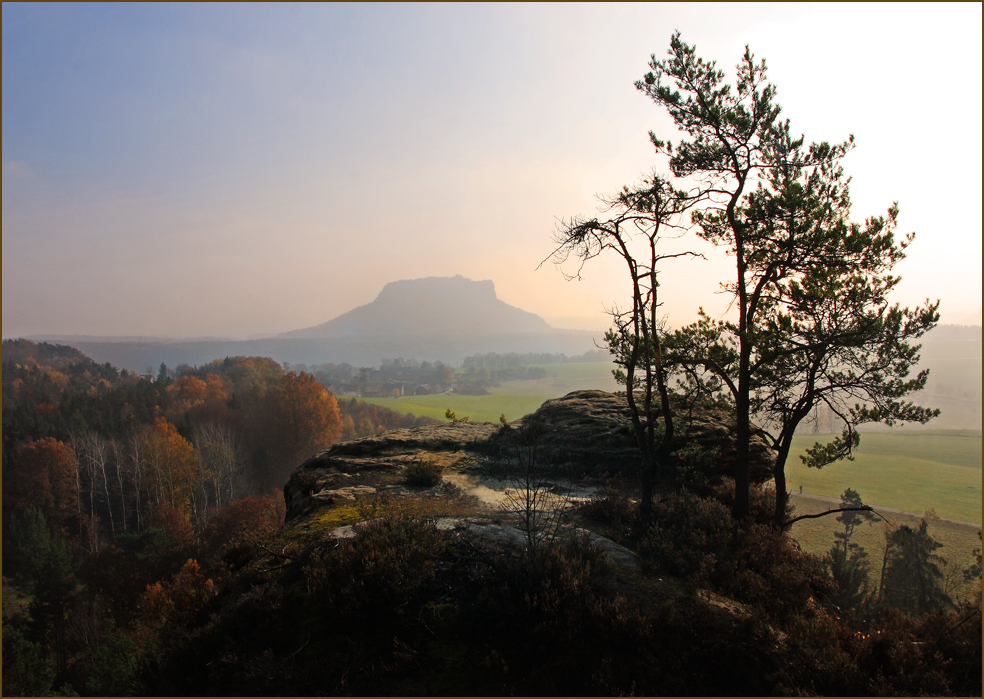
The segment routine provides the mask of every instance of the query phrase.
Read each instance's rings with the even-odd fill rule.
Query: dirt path
[[[790,492],[790,497],[795,498],[808,498],[836,504],[840,504],[842,499],[838,498],[803,492],[804,493]],[[878,512],[903,514],[915,517],[922,517],[923,514],[904,511],[898,509],[866,503],[871,505]],[[952,523],[979,528],[982,527],[980,523],[970,522],[943,517],[939,517],[940,520]]]

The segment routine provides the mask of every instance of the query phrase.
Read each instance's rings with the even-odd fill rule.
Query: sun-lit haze
[[[4,5],[2,35],[2,334],[6,338],[47,334],[247,338],[313,326],[373,300],[387,282],[453,274],[493,280],[500,300],[540,315],[557,328],[605,328],[604,308],[625,300],[625,284],[615,260],[593,262],[580,282],[568,282],[546,259],[558,220],[596,211],[595,194],[615,191],[655,167],[665,171],[649,143],[648,130],[677,141],[671,120],[632,85],[646,73],[650,54],[664,56],[673,30],[731,73],[746,43],[768,62],[785,116],[809,140],[841,141],[853,132],[858,146],[845,160],[858,221],[900,203],[902,232],[917,232],[895,300],[908,305],[939,297],[944,323],[981,323],[981,4],[773,5],[728,4],[532,5]],[[683,244],[708,254],[707,262],[669,261],[663,271],[664,310],[673,326],[692,321],[700,304],[716,315],[726,310],[717,285],[733,276],[731,262],[693,238]]]

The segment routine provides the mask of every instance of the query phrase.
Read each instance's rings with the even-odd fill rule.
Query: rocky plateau
[[[521,428],[534,419],[539,422],[536,444],[538,462],[548,468],[580,476],[631,475],[638,467],[639,457],[624,396],[593,390],[582,390],[544,403],[534,414],[508,424],[460,422],[396,430],[337,444],[299,464],[284,489],[287,522],[340,502],[382,491],[398,496],[407,489],[395,483],[369,485],[359,480],[359,474],[399,475],[410,463],[421,462],[442,467],[445,473],[466,472],[477,474],[506,470],[517,461],[517,449],[524,449]],[[709,409],[680,422],[681,443],[696,443],[710,454],[708,472],[714,478],[731,474],[734,466],[734,425],[724,410]],[[752,440],[752,479],[761,482],[771,478],[774,456],[762,437]]]

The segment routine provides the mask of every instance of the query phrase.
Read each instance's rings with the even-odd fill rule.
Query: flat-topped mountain
[[[539,316],[508,304],[497,298],[493,282],[489,280],[475,281],[458,275],[453,277],[429,277],[388,283],[373,302],[356,308],[320,325],[279,334],[281,338],[335,338],[400,336],[490,335],[546,332],[551,327]]]

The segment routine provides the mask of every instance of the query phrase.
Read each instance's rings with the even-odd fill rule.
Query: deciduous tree
[[[579,277],[585,263],[603,254],[615,254],[624,264],[632,300],[630,308],[614,307],[610,312],[614,327],[606,334],[605,341],[619,368],[615,373],[616,380],[623,384],[636,439],[642,456],[641,476],[642,484],[641,514],[646,522],[651,518],[655,485],[660,475],[660,466],[672,444],[674,429],[668,389],[668,367],[663,359],[662,336],[665,332],[660,314],[658,266],[669,258],[695,255],[689,252],[669,254],[660,250],[660,239],[681,235],[680,216],[698,201],[655,173],[634,188],[625,187],[618,195],[601,199],[612,216],[606,220],[577,218],[563,224],[554,239],[557,246],[551,258],[559,268],[573,257],[577,270],[565,275],[569,279]]]
[[[283,496],[280,490],[275,490],[273,493],[259,497],[247,496],[230,502],[211,518],[205,531],[205,540],[210,550],[214,551],[234,541],[267,535],[278,530],[283,523],[285,511]]]
[[[193,430],[193,442],[199,457],[196,484],[191,496],[193,515],[199,530],[203,528],[212,514],[245,492],[246,465],[245,446],[236,430],[226,424],[207,422],[195,426]]]
[[[62,536],[76,526],[77,497],[75,456],[70,446],[51,437],[32,441],[17,453],[11,465],[5,465],[3,496],[5,510],[22,512],[29,505],[37,505],[54,531]]]
[[[257,431],[264,437],[261,447],[267,460],[267,469],[264,485],[267,489],[281,486],[287,479],[292,469],[308,456],[331,445],[341,432],[341,416],[336,398],[309,374],[288,372],[277,386],[267,391],[263,404],[261,429]]]
[[[197,455],[192,445],[178,433],[177,428],[163,417],[159,417],[153,423],[142,430],[140,437],[140,457],[143,464],[142,473],[145,488],[156,505],[166,502],[172,507],[184,510],[188,508],[190,494],[194,484],[197,467]]]

